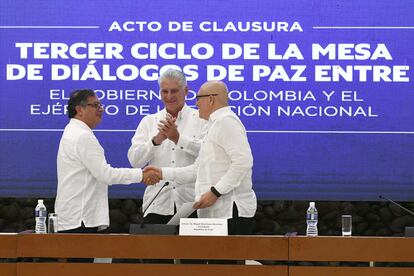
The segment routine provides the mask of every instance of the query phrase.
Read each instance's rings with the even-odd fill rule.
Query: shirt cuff
[[[175,181],[175,173],[174,168],[170,168],[166,167],[165,168],[161,168],[162,172],[162,176],[163,180],[171,181]]]
[[[137,183],[141,183],[143,179],[143,173],[141,169],[134,169],[136,172]]]
[[[181,149],[189,148],[188,147],[189,143],[190,145],[191,140],[187,137],[185,136],[180,134],[179,141],[178,139],[177,146]]]
[[[214,185],[214,187],[221,195],[226,194],[229,192],[230,192],[231,188],[229,190],[229,186],[224,183],[224,181],[220,181]]]

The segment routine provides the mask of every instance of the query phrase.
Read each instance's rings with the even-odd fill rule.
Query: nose
[[[171,100],[171,99],[173,95],[171,91],[168,91],[166,94],[166,98],[167,100]]]

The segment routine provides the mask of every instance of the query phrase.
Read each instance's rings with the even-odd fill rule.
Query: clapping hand
[[[175,125],[176,118],[173,118],[168,112],[165,120],[160,120],[160,122],[158,126],[159,133],[163,135],[176,144],[178,143],[179,137],[179,133],[176,124]]]

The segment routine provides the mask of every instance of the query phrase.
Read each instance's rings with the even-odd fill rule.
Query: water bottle
[[[307,224],[306,235],[309,236],[318,236],[318,231],[317,227],[318,219],[318,212],[315,206],[315,202],[310,202],[309,207],[307,210]]]
[[[40,199],[39,198],[38,203],[35,209],[35,218],[36,222],[35,229],[35,233],[43,234],[47,233],[46,230],[46,225],[47,211],[42,199]]]

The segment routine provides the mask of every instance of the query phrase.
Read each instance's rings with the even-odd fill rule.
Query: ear
[[[187,96],[189,91],[188,86],[185,86],[184,91],[184,95]]]
[[[209,96],[209,103],[212,107],[214,105],[215,101],[215,97],[213,96]]]
[[[76,113],[76,115],[81,116],[83,114],[83,110],[82,106],[78,105],[75,107]]]

